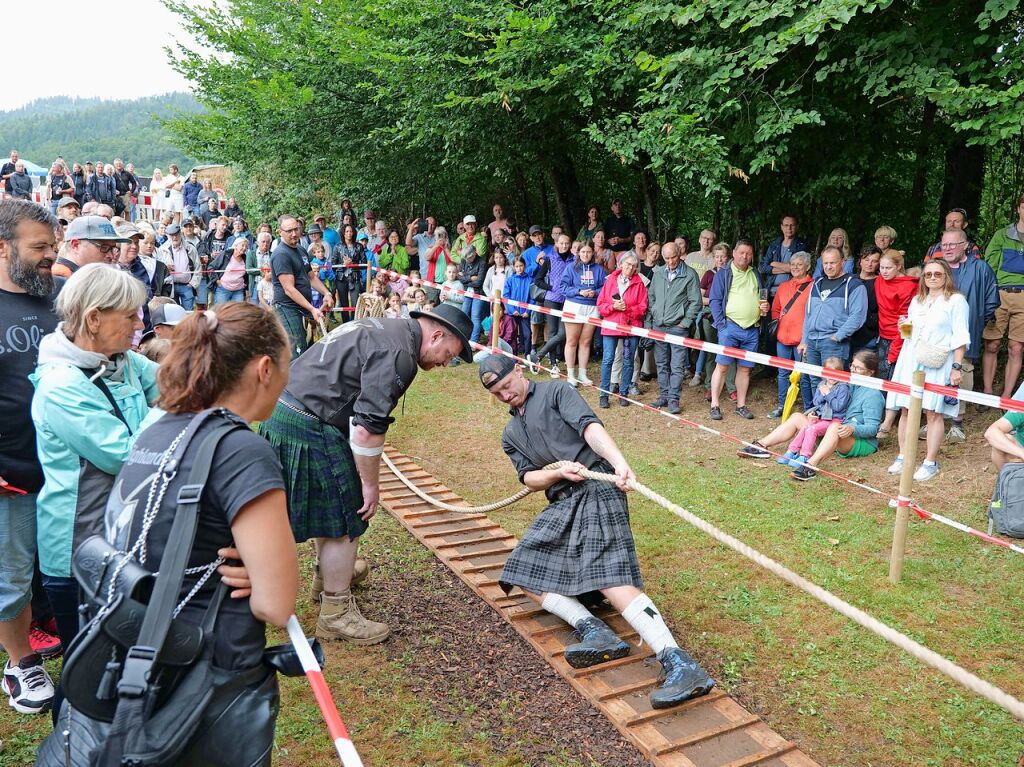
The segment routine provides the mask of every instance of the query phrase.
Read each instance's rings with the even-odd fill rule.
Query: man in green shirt
[[[756,353],[759,339],[758,327],[761,319],[767,312],[767,295],[763,295],[758,272],[751,267],[754,252],[753,245],[749,240],[739,239],[734,247],[732,263],[717,272],[709,292],[709,303],[715,328],[719,331],[719,344]],[[730,366],[737,365],[736,385],[737,389],[737,414],[746,419],[754,417],[745,404],[750,370],[755,363],[744,359],[739,360],[725,355],[716,355],[716,368],[712,376],[710,417],[714,420],[722,420],[719,398]]]
[[[483,234],[478,231],[477,221],[474,215],[470,214],[463,218],[464,233],[459,235],[453,244],[451,251],[451,261],[456,264],[461,262],[466,248],[472,247],[476,250],[478,257],[486,261],[487,257],[487,242]]]
[[[1008,462],[1024,462],[1024,413],[1010,411],[991,425],[985,433],[985,437],[992,448],[991,458],[998,471]]]

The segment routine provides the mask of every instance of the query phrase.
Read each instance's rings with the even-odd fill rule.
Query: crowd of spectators
[[[487,225],[468,213],[449,230],[432,216],[388,222],[368,208],[359,215],[348,200],[329,215],[286,216],[251,227],[237,202],[192,174],[153,172],[154,210],[138,216],[140,184],[129,163],[52,164],[43,207],[24,201],[16,151],[0,173],[9,201],[0,204],[0,323],[34,340],[0,374],[4,433],[29,434],[32,441],[0,453],[0,523],[5,553],[33,559],[37,532],[47,545],[37,550],[48,608],[30,606],[31,568],[12,567],[20,576],[0,575],[0,640],[11,657],[3,676],[14,707],[29,713],[50,707],[54,692],[39,657],[68,645],[77,628],[69,560],[78,510],[90,505],[82,493],[109,492],[109,484],[90,481],[84,466],[110,479],[117,474],[154,399],[157,365],[174,349],[173,330],[197,309],[236,303],[275,314],[293,357],[304,352],[318,331],[352,320],[358,297],[368,290],[381,297],[386,317],[403,317],[447,303],[462,310],[472,323],[472,339],[483,341],[494,331],[538,376],[542,362],[554,379],[564,374],[571,386],[593,385],[589,372],[600,372],[599,408],[626,407],[652,382],[652,405],[678,415],[686,407],[709,407],[708,418],[721,421],[730,402],[737,417],[755,419],[748,400],[758,378],[771,379],[774,428],[738,453],[745,458],[767,459],[770,447],[789,442],[783,462],[798,480],[811,480],[829,456],[869,456],[897,423],[899,449],[888,472],[901,472],[907,433],[907,397],[803,375],[767,369],[758,377],[752,362],[640,338],[624,329],[646,327],[676,338],[693,338],[906,383],[921,369],[928,382],[993,392],[1002,340],[1009,343],[1001,394],[1015,394],[1024,348],[1024,198],[1017,199],[1014,217],[981,247],[972,238],[964,210],[949,211],[938,241],[909,270],[892,226],[880,226],[855,258],[847,231],[836,227],[818,253],[800,234],[796,216],[781,216],[778,236],[760,250],[749,238],[726,243],[709,227],[693,243],[683,232],[657,242],[614,199],[605,218],[596,204],[574,238],[560,226],[519,228],[497,204]],[[964,402],[927,391],[923,402],[925,457],[914,476],[920,482],[937,476],[942,443],[966,439]],[[1024,460],[1024,427],[1012,413],[987,431],[996,464]],[[507,305],[497,328],[492,328],[491,300],[503,298],[570,313],[566,318]],[[803,402],[786,420],[780,420],[794,395]],[[620,329],[596,328],[591,317],[613,321]],[[17,530],[12,519],[32,516]]]

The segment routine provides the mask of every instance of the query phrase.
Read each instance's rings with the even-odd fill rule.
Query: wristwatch
[[[957,362],[953,362],[952,365],[952,369],[955,370],[961,371],[962,369],[962,364]]]

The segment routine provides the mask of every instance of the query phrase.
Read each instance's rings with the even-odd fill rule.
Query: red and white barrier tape
[[[320,667],[309,645],[303,630],[294,614],[288,619],[287,628],[289,638],[297,653],[327,726],[343,767],[363,767],[363,763],[339,714]]]
[[[586,323],[604,329],[682,346],[688,348],[745,360],[771,367],[800,372],[814,376],[908,396],[913,394],[909,385],[792,360],[668,334],[648,328],[626,325],[594,317],[583,317],[570,312],[508,299],[502,296],[498,299],[501,303],[535,312]],[[937,384],[925,383],[923,390],[942,395],[954,396],[962,400],[1003,410],[1024,412],[1024,401]],[[371,266],[373,270],[390,274],[398,274],[412,283],[425,285],[475,299],[493,303],[496,299],[471,291],[448,288],[420,278],[414,279],[393,271]]]
[[[888,499],[890,507],[907,506],[921,519],[935,521],[994,545],[1011,550],[1019,554],[1024,554],[1024,548],[939,514],[927,510],[907,499],[897,498],[880,489],[845,476],[817,467],[813,467],[817,473]],[[620,393],[612,393],[603,389],[597,384],[579,384],[594,389],[603,395],[622,398],[644,410],[649,411],[687,426],[744,446],[754,446],[751,442],[678,415],[668,413]],[[528,361],[504,350],[473,343],[473,347],[508,357],[528,366]],[[769,453],[775,458],[783,457],[778,453],[759,445],[757,447]],[[551,369],[537,363],[536,367],[550,372]],[[568,378],[560,373],[559,378]]]

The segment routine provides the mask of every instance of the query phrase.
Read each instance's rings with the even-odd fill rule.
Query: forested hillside
[[[111,160],[118,156],[128,162],[134,162],[139,170],[149,174],[154,166],[164,168],[173,161],[184,168],[194,164],[194,160],[177,147],[169,133],[161,124],[161,118],[198,112],[203,109],[190,94],[172,93],[163,95],[124,101],[105,101],[97,99],[74,99],[62,96],[37,100],[19,109],[0,113],[0,155],[6,155],[10,149],[17,148],[23,157],[45,167],[59,155],[70,161],[82,161],[99,158]]]

